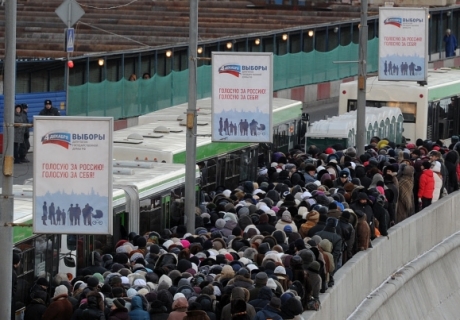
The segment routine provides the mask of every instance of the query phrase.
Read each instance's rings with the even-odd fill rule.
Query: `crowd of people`
[[[218,320],[241,319],[297,319],[305,310],[317,310],[320,306],[319,296],[334,285],[334,273],[356,253],[371,249],[373,239],[387,235],[390,228],[446,195],[458,189],[460,141],[455,135],[450,146],[444,146],[442,141],[417,140],[415,144],[410,143],[398,145],[386,139],[372,138],[364,153],[359,156],[353,147],[331,146],[322,150],[312,145],[308,150],[294,149],[287,154],[274,152],[270,165],[260,168],[257,181],[246,181],[232,191],[223,186],[204,197],[206,201],[196,208],[195,231],[189,234],[183,224],[160,232],[153,231],[143,235],[132,234],[116,243],[113,254],[92,253],[92,265],[78,271],[77,276],[71,280],[64,274],[58,274],[49,281],[44,277],[39,278],[27,293],[25,319],[103,319],[162,320],[203,319]]]

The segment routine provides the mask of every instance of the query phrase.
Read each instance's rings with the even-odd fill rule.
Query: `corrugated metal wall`
[[[66,91],[59,91],[57,92],[32,93],[26,94],[17,94],[15,104],[20,104],[24,103],[28,104],[28,116],[30,123],[33,119],[33,115],[38,115],[40,111],[44,108],[44,101],[48,99],[52,101],[53,106],[60,110],[61,116],[66,114],[65,106],[66,100]],[[0,133],[3,133],[3,126],[4,120],[3,116],[4,104],[4,96],[0,94]]]

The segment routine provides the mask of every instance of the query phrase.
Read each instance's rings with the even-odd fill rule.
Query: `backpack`
[[[311,296],[307,302],[306,307],[307,310],[312,310],[317,311],[319,310],[321,306],[321,302],[319,300],[312,297]]]

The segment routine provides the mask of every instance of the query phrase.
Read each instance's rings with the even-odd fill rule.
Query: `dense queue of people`
[[[293,149],[287,154],[275,151],[269,165],[260,168],[257,181],[247,181],[231,191],[223,185],[205,196],[205,202],[196,208],[195,233],[187,233],[184,223],[160,232],[154,230],[141,236],[131,232],[127,238],[117,242],[112,255],[93,251],[92,265],[80,270],[75,278],[70,281],[65,274],[57,274],[53,279],[39,278],[29,291],[24,320],[42,319],[179,320],[202,319],[219,320],[242,319],[298,319],[300,314],[307,310],[317,310],[320,306],[319,296],[334,285],[334,273],[357,253],[371,248],[373,239],[387,235],[390,228],[446,195],[458,189],[460,143],[458,137],[452,137],[452,145],[446,146],[440,141],[417,140],[415,144],[394,145],[390,140],[373,137],[362,155],[355,154],[357,150],[336,145],[323,149],[312,146],[307,150]]]

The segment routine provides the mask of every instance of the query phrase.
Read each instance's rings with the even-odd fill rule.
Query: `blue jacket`
[[[274,308],[269,305],[267,305],[261,310],[257,312],[255,317],[254,320],[265,320],[269,319],[276,320],[281,320],[283,319],[278,312],[280,311]]]
[[[129,316],[131,320],[150,320],[150,316],[148,312],[144,310],[143,311],[143,306],[141,298],[138,296],[133,296],[131,302],[131,311],[129,312]]]

